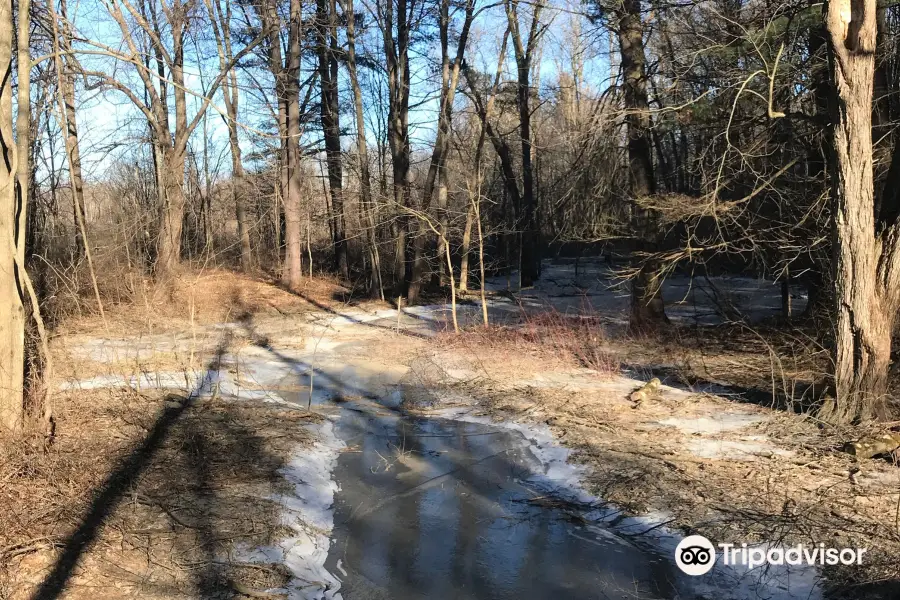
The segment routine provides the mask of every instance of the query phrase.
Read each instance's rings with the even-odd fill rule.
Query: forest
[[[213,431],[283,428],[295,417],[267,417],[235,403],[199,414],[193,399],[220,396],[226,363],[241,373],[240,342],[309,370],[300,383],[304,419],[317,419],[314,376],[337,386],[343,376],[319,375],[314,359],[286,358],[300,341],[342,339],[343,329],[312,334],[320,314],[409,337],[408,346],[367,333],[370,354],[407,367],[431,398],[462,386],[483,401],[497,390],[473,376],[463,384],[419,366],[424,352],[443,370],[462,347],[493,364],[546,355],[605,378],[628,377],[625,425],[613,425],[602,412],[589,416],[580,452],[619,427],[644,427],[633,420],[685,391],[767,411],[761,420],[792,419],[792,469],[808,451],[854,485],[863,462],[878,456],[876,470],[891,474],[900,444],[896,335],[900,308],[900,3],[888,0],[279,0],[0,0],[0,241],[0,394],[0,478],[15,525],[0,526],[0,562],[45,556],[38,578],[17,580],[0,566],[0,598],[57,598],[127,499],[161,509],[176,530],[203,532],[204,566],[218,564],[219,532],[188,525],[140,483],[178,443],[216,468]],[[868,570],[824,574],[826,592],[861,598],[876,583],[897,582],[896,481],[884,479],[865,523],[812,518],[812,511],[837,511],[842,497],[781,498],[783,517],[817,505],[791,526],[742,515],[758,541],[787,543],[788,533],[865,536],[877,559]],[[292,585],[212,571],[194,576],[194,597],[216,597],[228,580],[236,597],[341,597],[296,595]],[[619,480],[587,484],[591,491],[640,515],[654,507]],[[190,470],[192,510],[219,527],[206,503],[217,486]],[[123,375],[125,383],[94,412],[86,381]],[[260,452],[240,459],[259,485],[278,470]],[[287,462],[286,447],[228,437],[223,453],[260,447]],[[143,362],[154,335],[173,342],[172,356],[150,366]],[[106,431],[109,456],[88,469],[100,449],[86,442],[93,429]],[[553,435],[568,409],[545,400]],[[41,512],[42,487],[58,508],[70,501],[73,512]],[[329,561],[313,569],[305,575],[320,581],[337,573]],[[382,468],[412,468],[403,449]],[[509,395],[490,409],[531,408]],[[362,587],[344,581],[347,598],[371,598]],[[682,473],[704,460],[743,461],[700,453]],[[689,419],[673,408],[655,423]],[[678,513],[673,527],[690,530],[697,525]],[[115,426],[125,407],[142,415]],[[179,597],[138,587],[140,597]],[[205,446],[180,428],[204,430]],[[440,313],[441,331],[422,325]],[[183,401],[160,394],[184,387]],[[91,371],[101,361],[121,371]],[[111,346],[123,356],[97,358]],[[651,460],[642,448],[628,460]],[[160,384],[174,370],[178,385]]]

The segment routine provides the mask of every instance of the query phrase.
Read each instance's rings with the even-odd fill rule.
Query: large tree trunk
[[[168,119],[168,114],[165,110],[165,102],[160,102],[162,110],[158,111],[157,126],[161,128],[158,138],[163,151],[163,162],[165,171],[162,176],[163,186],[161,190],[163,211],[156,267],[157,275],[164,277],[175,271],[181,263],[182,235],[185,205],[184,189],[187,145],[191,131],[188,127],[186,90],[184,79],[184,39],[187,15],[181,11],[171,11],[169,18],[172,30],[173,46],[170,72],[175,103],[175,131],[174,140],[170,141],[167,125],[159,125]]]
[[[17,281],[16,242],[21,236],[18,227],[17,215],[16,172],[10,169],[16,164],[17,154],[13,133],[11,77],[5,77],[0,88],[0,145],[3,159],[0,163],[0,327],[0,423],[3,427],[12,430],[19,430],[23,426],[24,408],[23,398],[24,384],[24,331],[25,313]],[[0,0],[0,69],[8,73],[12,68],[13,15],[12,0]],[[21,158],[27,160],[27,154]]]
[[[832,178],[835,330],[834,359],[834,404],[823,407],[826,415],[835,420],[844,421],[886,416],[886,393],[890,360],[891,337],[900,289],[899,231],[896,223],[889,224],[879,236],[876,230],[874,207],[873,151],[871,131],[876,39],[876,0],[833,0],[827,5],[826,22],[829,38],[830,60],[835,93],[832,109],[833,139],[836,168]]]
[[[632,224],[638,237],[638,251],[651,252],[656,249],[655,238],[658,234],[651,214],[638,206],[635,200],[655,193],[655,185],[650,138],[650,119],[643,36],[643,25],[640,0],[625,0],[619,21],[618,35],[623,76],[624,105],[628,138],[627,145],[630,179],[630,191],[632,198]],[[658,266],[651,261],[643,260],[639,273],[632,279],[632,291],[630,325],[632,330],[642,332],[652,331],[667,323],[661,291],[661,278]]]
[[[163,147],[161,154],[162,161],[160,177],[160,201],[162,206],[161,225],[158,242],[158,248],[156,264],[156,272],[159,276],[166,277],[177,269],[181,260],[181,241],[184,217],[185,202],[184,191],[184,178],[186,162],[186,155],[170,147]]]

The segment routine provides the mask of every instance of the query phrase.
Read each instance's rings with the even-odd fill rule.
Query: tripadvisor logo
[[[675,549],[675,558],[677,566],[686,574],[694,576],[704,575],[712,569],[716,560],[716,553],[713,544],[705,537],[698,535],[694,535],[684,538]]]
[[[800,544],[787,548],[778,547],[752,546],[747,544],[719,543],[722,563],[730,566],[741,565],[749,569],[764,565],[788,565],[793,566],[806,565],[810,566],[861,565],[863,556],[867,552],[867,548],[827,548],[824,543],[809,546]],[[704,575],[712,569],[717,559],[716,547],[706,537],[693,535],[683,539],[675,549],[675,560],[677,565],[684,573],[694,576]]]

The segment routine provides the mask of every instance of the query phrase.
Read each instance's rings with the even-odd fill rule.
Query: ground
[[[94,314],[69,317],[54,340],[56,437],[49,446],[37,437],[2,441],[0,502],[10,511],[0,528],[0,598],[63,597],[118,598],[128,594],[144,598],[272,596],[308,585],[328,590],[327,574],[303,564],[307,584],[297,584],[298,563],[291,560],[284,540],[327,541],[329,521],[309,507],[327,508],[333,496],[327,465],[329,414],[305,409],[321,395],[353,397],[354,381],[399,390],[403,410],[418,414],[448,414],[549,430],[580,465],[578,485],[631,515],[645,516],[651,528],[701,533],[715,539],[789,545],[798,542],[869,548],[864,569],[826,570],[818,586],[850,597],[892,597],[882,584],[898,578],[900,475],[890,460],[857,460],[842,451],[842,444],[869,431],[833,428],[802,412],[819,365],[815,346],[800,328],[775,336],[749,321],[706,327],[717,314],[738,312],[764,285],[750,280],[675,282],[666,289],[674,327],[665,338],[629,339],[622,326],[623,295],[603,279],[602,268],[554,264],[534,290],[491,299],[492,326],[482,327],[477,305],[461,306],[462,333],[451,332],[446,307],[412,307],[400,315],[385,303],[357,303],[335,283],[319,280],[293,294],[265,281],[218,272],[193,275],[147,302],[107,307],[105,321]],[[662,394],[637,404],[628,395],[653,375],[663,379]],[[757,319],[771,318],[779,305],[770,291],[745,312]],[[306,527],[294,532],[284,514],[299,515]],[[325,490],[314,502],[303,494],[313,488]],[[303,371],[302,386],[283,373]]]

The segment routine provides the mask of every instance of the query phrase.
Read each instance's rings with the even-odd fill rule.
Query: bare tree
[[[95,79],[103,85],[123,93],[145,116],[152,133],[157,155],[158,190],[162,212],[156,264],[156,274],[165,275],[177,267],[181,258],[181,239],[185,206],[184,186],[188,142],[220,87],[227,79],[233,65],[264,40],[265,30],[249,42],[215,77],[205,94],[200,95],[201,106],[189,121],[187,111],[188,88],[185,83],[185,42],[188,31],[196,17],[193,12],[197,0],[149,0],[136,7],[127,0],[114,0],[104,5],[119,28],[126,50],[120,51],[96,41],[90,42],[117,59],[133,65],[144,86],[147,102],[137,95],[127,83],[104,71],[81,69],[84,74]],[[156,64],[156,70],[149,69],[142,60],[142,43],[148,46]],[[174,131],[170,126],[168,90],[170,84],[174,101]],[[169,48],[161,33],[161,22],[164,18],[173,44]],[[158,16],[156,1],[164,17]]]
[[[228,132],[230,149],[232,160],[232,190],[241,251],[241,266],[244,271],[249,271],[252,266],[252,256],[250,238],[250,228],[246,206],[247,186],[238,134],[239,118],[239,90],[231,40],[232,18],[231,3],[226,1],[224,11],[219,0],[205,0],[216,41],[220,71],[228,73],[222,85],[222,92],[226,113],[223,117]]]
[[[393,180],[393,201],[399,213],[396,219],[394,277],[398,292],[402,291],[405,280],[408,224],[409,218],[404,210],[410,201],[411,185],[411,149],[409,133],[410,75],[410,50],[412,22],[416,6],[415,0],[388,0],[377,3],[376,12],[377,21],[381,30],[386,64],[389,101],[387,134],[391,157]]]
[[[332,219],[331,231],[334,248],[334,267],[345,280],[349,280],[349,272],[344,205],[342,160],[338,84],[338,63],[336,55],[339,51],[338,42],[336,0],[317,0],[317,12],[316,19],[318,62],[321,95],[320,106],[321,122],[324,138],[329,187],[331,197]]]
[[[343,0],[342,7],[346,23],[347,45],[347,64],[351,88],[353,93],[356,130],[356,144],[359,163],[360,193],[360,211],[365,228],[369,258],[369,294],[373,297],[383,297],[383,286],[381,276],[380,256],[377,241],[377,233],[373,215],[374,209],[365,121],[365,114],[362,91],[359,79],[356,50],[355,14],[353,0]]]
[[[522,33],[520,23],[519,0],[504,0],[517,69],[517,104],[519,116],[519,130],[521,142],[522,190],[518,217],[520,266],[520,276],[523,287],[531,285],[540,273],[540,236],[536,220],[537,214],[537,202],[533,161],[532,118],[531,97],[534,91],[531,85],[532,69],[539,66],[540,61],[535,62],[535,57],[541,38],[546,31],[547,25],[541,21],[546,0],[538,0],[531,4],[531,17],[526,38]]]
[[[475,0],[466,0],[464,18],[454,57],[451,59],[449,52],[450,18],[450,0],[441,0],[438,20],[441,51],[441,84],[437,131],[425,183],[421,205],[422,212],[429,209],[436,186],[438,187],[439,211],[438,259],[442,259],[445,252],[443,246],[446,240],[446,218],[447,188],[445,166],[448,154],[453,105],[470,30],[475,16]],[[426,237],[421,232],[415,237],[414,248],[413,269],[407,295],[411,304],[417,300],[424,282],[426,266],[425,253]]]
[[[24,233],[16,217],[19,199],[16,182],[19,154],[13,135],[12,96],[13,40],[13,0],[1,0],[0,5],[0,68],[4,72],[0,89],[0,149],[3,159],[0,163],[0,236],[3,246],[0,251],[0,345],[0,422],[5,428],[13,430],[22,429],[24,413],[24,370],[25,312],[17,280],[23,265],[17,260],[20,252],[16,245],[24,245]]]

